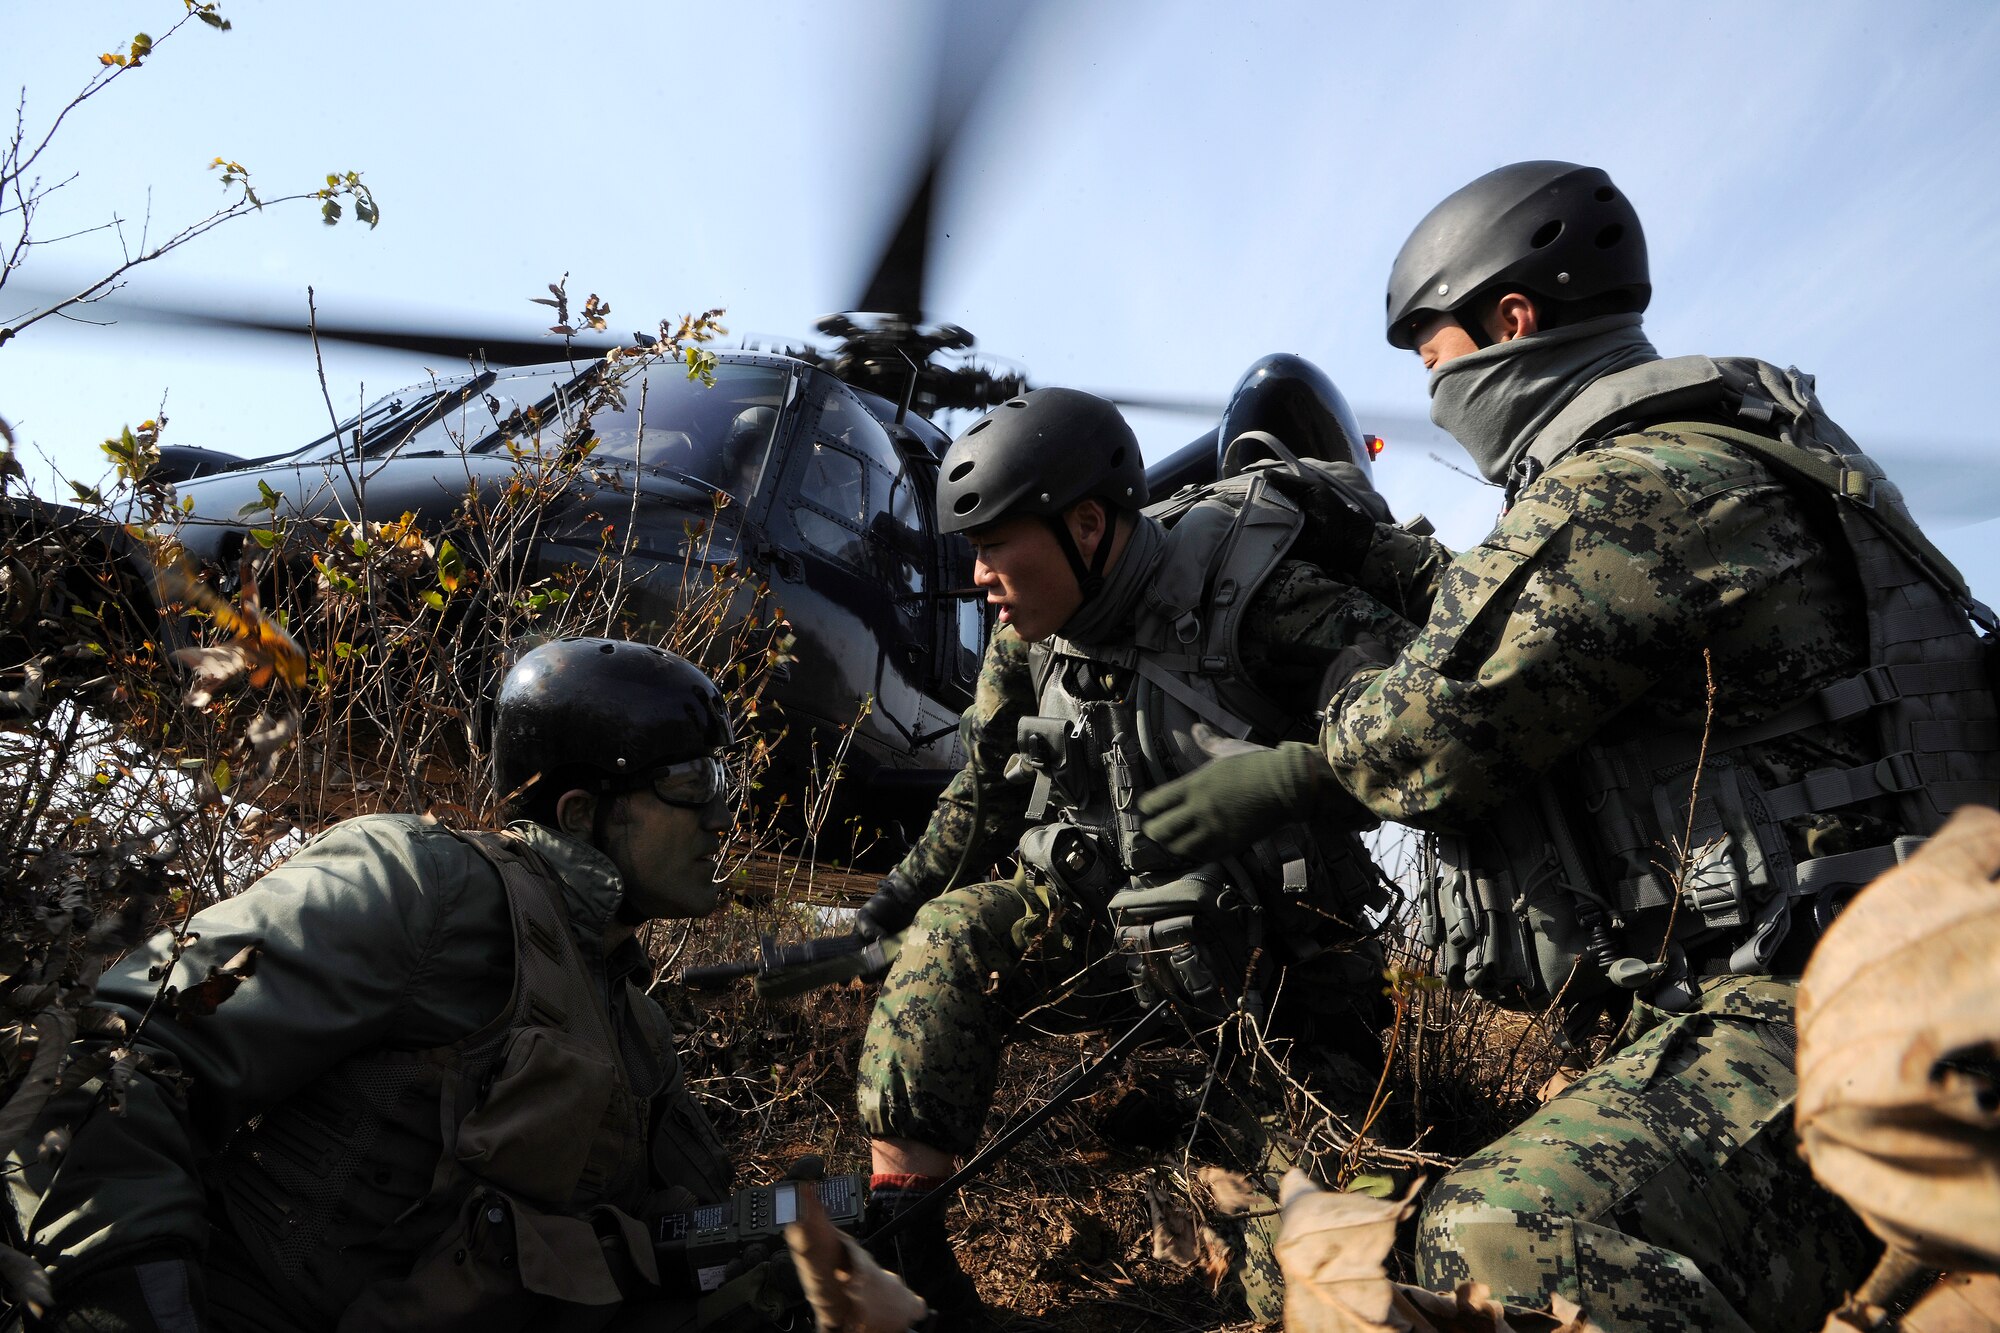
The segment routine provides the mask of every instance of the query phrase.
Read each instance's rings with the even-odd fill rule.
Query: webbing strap
[[[1942,781],[1944,773],[1927,771],[1939,766],[1924,757],[1902,750],[1873,763],[1847,768],[1827,768],[1810,773],[1801,781],[1767,791],[1762,797],[1771,821],[1786,822],[1809,813],[1822,812],[1882,796],[1914,790],[1930,781]]]
[[[1934,602],[1928,605],[1883,611],[1879,618],[1883,643],[1904,643],[1926,639],[1939,638],[1971,632],[1965,614],[1951,605]]]
[[[1131,668],[1193,711],[1205,721],[1235,739],[1242,740],[1249,737],[1253,729],[1250,723],[1228,711],[1217,701],[1201,693],[1180,677],[1149,660],[1148,654],[1135,654]]]
[[[1757,724],[1718,731],[1710,737],[1711,750],[1729,749],[1761,743],[1825,723],[1841,721],[1908,696],[1985,690],[1987,686],[1983,666],[1975,659],[1955,661],[1876,666],[1825,687],[1808,698]]]
[[[1828,887],[1863,885],[1904,860],[1926,840],[1916,837],[1902,837],[1891,844],[1844,853],[1807,859],[1798,865],[1796,895],[1804,896]]]

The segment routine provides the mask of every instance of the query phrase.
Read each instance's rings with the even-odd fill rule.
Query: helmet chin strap
[[[1046,515],[1044,519],[1068,562],[1086,604],[1101,591],[1118,521],[1118,511],[1106,504],[1107,521],[1105,530],[1088,565],[1083,560],[1062,514]]]

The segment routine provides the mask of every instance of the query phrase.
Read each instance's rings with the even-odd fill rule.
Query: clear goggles
[[[725,787],[725,772],[723,762],[715,756],[706,756],[670,765],[657,770],[650,776],[649,783],[656,796],[667,805],[701,809],[722,797]]]

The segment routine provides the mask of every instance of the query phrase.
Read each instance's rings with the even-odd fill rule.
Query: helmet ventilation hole
[[[1114,450],[1110,457],[1109,464],[1113,469],[1122,466],[1126,457],[1126,448],[1121,445]]]
[[[1594,194],[1594,198],[1599,202],[1609,202],[1617,196],[1614,189],[1608,185],[1598,187]]]
[[[1545,248],[1560,236],[1564,228],[1563,220],[1557,219],[1543,224],[1530,238],[1530,245],[1536,249]]]
[[[1596,235],[1594,243],[1598,249],[1610,249],[1621,241],[1625,230],[1622,223],[1613,223],[1601,229]]]
[[[968,437],[986,428],[990,423],[990,418],[983,418],[967,430],[964,434]]]
[[[955,483],[963,479],[972,470],[975,465],[973,461],[968,459],[962,461],[952,469],[948,475],[948,481]]]
[[[976,510],[980,503],[980,495],[976,492],[969,492],[959,496],[954,503],[953,508],[955,515],[962,517]]]

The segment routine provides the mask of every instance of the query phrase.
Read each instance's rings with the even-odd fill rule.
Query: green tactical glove
[[[1204,861],[1236,853],[1288,824],[1310,819],[1338,785],[1328,763],[1315,745],[1290,741],[1273,749],[1247,748],[1214,759],[1187,775],[1140,796],[1139,808],[1146,817],[1143,833],[1177,855]]]

